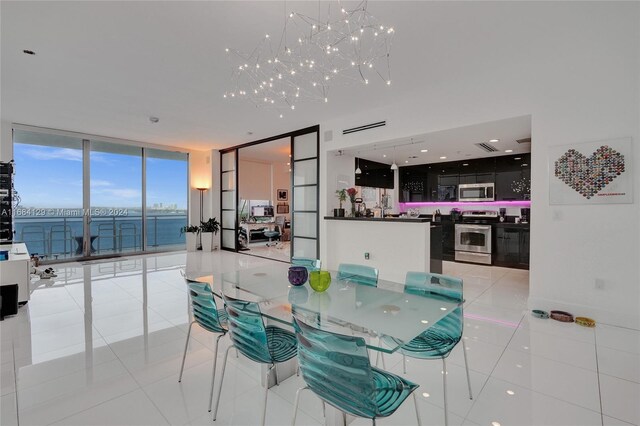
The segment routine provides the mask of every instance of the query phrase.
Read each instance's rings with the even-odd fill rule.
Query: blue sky
[[[82,150],[16,143],[14,147],[15,171],[15,186],[21,198],[21,207],[78,208],[82,208]],[[132,156],[99,152],[91,152],[91,203],[93,207],[126,208],[141,207],[141,175],[142,171],[141,158]],[[154,203],[177,204],[178,208],[187,209],[187,162],[153,158],[147,158],[147,203],[150,208]]]

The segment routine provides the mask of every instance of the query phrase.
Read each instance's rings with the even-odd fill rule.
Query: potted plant
[[[197,236],[200,231],[200,227],[193,225],[189,225],[181,228],[180,230],[180,234],[186,234],[186,247],[188,252],[195,252],[197,249]]]
[[[210,218],[205,222],[201,222],[200,229],[201,234],[202,250],[206,252],[211,252],[213,248],[213,235],[216,234],[219,230],[220,225],[216,218]]]
[[[336,190],[336,195],[339,201],[339,207],[338,209],[334,209],[334,217],[344,217],[345,215],[345,211],[343,207],[342,208],[342,203],[346,201],[347,197],[347,194],[346,189]]]

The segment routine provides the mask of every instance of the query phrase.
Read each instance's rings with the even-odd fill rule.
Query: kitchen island
[[[340,217],[326,216],[327,226],[327,251],[326,268],[337,270],[340,263],[352,263],[370,266],[377,268],[382,279],[404,283],[406,271],[417,271],[442,273],[442,250],[441,227],[439,223],[432,223],[430,218],[390,218]]]

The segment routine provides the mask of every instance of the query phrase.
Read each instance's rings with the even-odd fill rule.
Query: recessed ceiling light
[[[385,154],[383,154],[383,158],[386,158],[388,156]]]
[[[511,153],[514,151],[510,149],[508,149],[504,151],[507,153]]]
[[[425,398],[431,397],[430,396],[430,394],[425,392],[421,394],[423,395],[422,396]]]
[[[499,142],[499,139],[490,139],[489,142],[494,143]]]
[[[495,421],[494,420],[491,424],[491,426],[501,426],[501,424],[499,422]]]
[[[526,163],[524,163],[520,166],[525,167],[529,165]]]
[[[521,157],[515,157],[514,160],[521,160]]]
[[[247,134],[248,135],[253,135],[253,132],[252,131],[248,131]]]
[[[22,51],[24,52],[23,53],[27,54],[28,55],[35,55],[35,52],[31,50],[26,49]]]
[[[507,390],[506,393],[511,396],[512,396],[516,393],[515,392],[511,390]]]
[[[408,163],[410,161],[406,160],[405,159],[405,163]]]
[[[423,149],[419,152],[425,153],[428,152],[428,149]]]
[[[438,158],[442,159],[446,159],[448,157],[444,156],[441,156]]]
[[[470,164],[466,163],[463,163],[463,166],[467,166]]]
[[[159,118],[154,116],[150,116],[152,117],[149,117],[150,122],[155,124],[159,122]]]

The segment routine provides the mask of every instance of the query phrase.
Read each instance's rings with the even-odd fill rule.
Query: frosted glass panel
[[[294,164],[294,185],[317,184],[317,159],[311,159],[311,160],[296,162]]]
[[[316,211],[317,209],[317,186],[311,186],[307,187],[294,187],[294,211],[298,211],[302,210],[309,211],[311,210]]]
[[[233,172],[222,173],[222,190],[234,190],[235,188],[235,172],[231,171]]]
[[[298,213],[294,212],[293,217],[293,235],[297,236],[315,238],[317,237],[317,213]]]
[[[235,210],[233,211],[222,211],[222,226],[225,228],[234,228],[235,226],[235,218],[236,214]]]
[[[233,192],[223,192],[222,195],[222,208],[225,209],[235,209],[235,191],[231,191]]]
[[[235,231],[231,230],[222,230],[222,243],[223,247],[233,249],[235,249]]]
[[[317,258],[316,247],[316,239],[294,238],[294,248],[293,257],[304,257],[313,259]]]
[[[235,170],[235,151],[230,151],[232,152],[222,154],[222,172],[226,171]]]
[[[313,157],[317,157],[317,132],[313,132],[305,135],[297,136],[294,139],[294,160]]]

